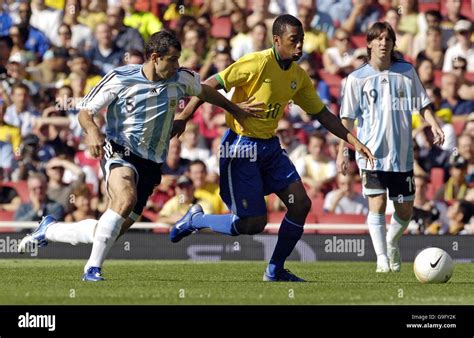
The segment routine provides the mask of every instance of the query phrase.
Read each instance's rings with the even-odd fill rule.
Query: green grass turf
[[[214,262],[210,263],[182,261],[108,260],[104,267],[105,283],[87,283],[80,281],[84,260],[45,260],[25,259],[21,260],[0,260],[0,304],[206,304],[282,304],[286,305],[309,304],[474,304],[474,284],[472,280],[474,264],[457,264],[452,278],[447,284],[422,284],[417,281],[412,271],[412,263],[404,263],[401,273],[375,274],[375,263],[343,262],[322,262],[312,263],[290,262],[286,266],[300,277],[307,279],[309,283],[266,283],[261,281],[265,262]]]

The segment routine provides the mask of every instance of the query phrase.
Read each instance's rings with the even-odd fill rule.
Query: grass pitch
[[[261,305],[273,304],[286,305],[320,305],[405,304],[474,304],[474,284],[471,279],[474,274],[474,264],[456,264],[453,276],[447,284],[421,284],[415,279],[411,263],[404,263],[401,273],[375,274],[375,263],[343,262],[322,262],[312,263],[290,262],[286,266],[300,277],[307,279],[309,283],[267,283],[261,281],[266,264],[262,262],[214,262],[210,263],[183,261],[115,260],[107,261],[104,267],[105,282],[87,283],[80,281],[84,260],[57,260],[23,259],[19,260],[0,260],[0,305],[25,304],[65,304],[69,305],[86,304],[102,304],[106,305],[125,304],[187,305],[196,304],[234,305],[238,304]]]

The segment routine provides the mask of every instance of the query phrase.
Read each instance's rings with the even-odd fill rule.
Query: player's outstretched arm
[[[86,135],[86,142],[89,151],[94,158],[100,158],[103,154],[104,136],[101,132],[99,128],[95,123],[93,119],[93,114],[91,114],[89,110],[81,109],[78,116],[78,120]]]
[[[373,168],[375,159],[375,158],[369,149],[359,141],[356,137],[352,135],[350,131],[342,124],[340,119],[329,111],[325,106],[321,112],[316,115],[316,117],[323,126],[329,131],[340,138],[344,141],[354,146],[355,150],[360,153],[363,157],[367,159]]]
[[[444,137],[445,139],[444,133],[438,123],[431,109],[427,108],[423,108],[425,109],[421,109],[420,113],[423,117],[428,123],[431,127],[432,132],[434,136],[433,144],[440,146],[444,143]]]

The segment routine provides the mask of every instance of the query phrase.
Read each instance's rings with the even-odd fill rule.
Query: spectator
[[[40,89],[40,84],[36,82],[28,80],[31,76],[27,73],[25,65],[22,63],[11,60],[7,65],[7,72],[8,78],[4,81],[6,93],[11,96],[11,90],[13,85],[17,83],[22,83],[28,86],[31,95],[34,96],[38,95]]]
[[[87,26],[91,31],[95,31],[96,27],[100,24],[107,22],[107,17],[106,13],[107,7],[107,1],[100,0],[96,1],[86,0],[75,0],[77,1],[81,1],[80,14],[78,18],[77,17],[78,22],[82,24]]]
[[[149,12],[139,12],[134,10],[135,0],[121,0],[121,7],[125,10],[125,14],[124,25],[137,29],[141,35],[144,41],[148,41],[149,38],[152,34],[161,30],[163,25],[157,17],[153,13]]]
[[[8,211],[12,212],[17,210],[21,204],[21,199],[18,194],[14,188],[2,185],[2,183],[4,180],[4,170],[0,165],[0,211],[5,210],[3,211]]]
[[[47,194],[49,198],[61,204],[63,209],[66,213],[70,213],[73,208],[73,203],[71,197],[73,192],[79,185],[84,183],[85,179],[85,176],[80,167],[70,161],[57,157],[49,161],[46,166],[46,173],[49,181],[48,182]],[[68,185],[63,182],[63,177],[66,169],[75,174],[78,178],[74,184]]]
[[[324,52],[323,57],[323,64],[325,70],[332,74],[337,74],[345,76],[351,72],[354,68],[352,64],[354,60],[354,51],[351,47],[349,33],[342,29],[337,29],[334,36],[334,47],[329,48]]]
[[[299,159],[300,159],[307,155],[307,149],[306,145],[300,143],[295,136],[293,124],[289,122],[286,118],[282,118],[278,123],[278,126],[276,130],[276,133],[280,141],[281,146],[286,151],[290,158],[293,163],[297,163]]]
[[[184,175],[188,168],[190,161],[181,157],[181,141],[175,137],[170,140],[170,142],[167,159],[166,160],[162,167],[162,175],[164,176],[169,175],[178,177],[179,176]]]
[[[265,22],[267,27],[272,27],[273,22],[277,15],[270,13],[269,8],[270,0],[254,0],[253,5],[251,9],[251,14],[247,18],[247,23],[248,27],[252,27],[259,22]]]
[[[63,82],[59,82],[57,86],[61,87],[64,85],[69,85],[73,90],[73,98],[81,98],[89,93],[91,89],[99,83],[101,76],[98,75],[91,72],[90,62],[83,54],[77,54],[72,56],[71,60],[67,63],[71,71],[69,75]]]
[[[200,140],[199,135],[199,130],[197,125],[193,123],[188,123],[185,131],[182,136],[182,144],[181,157],[192,161],[198,159],[204,161],[209,157],[210,153],[209,149],[202,147],[198,145]]]
[[[39,140],[37,136],[30,134],[24,138],[20,148],[20,155],[18,159],[17,167],[12,174],[12,180],[14,181],[27,180],[31,174],[39,172],[41,166],[41,162],[38,155],[39,144]]]
[[[433,27],[432,28],[428,28],[426,40],[426,48],[417,54],[416,60],[430,59],[432,61],[434,69],[441,70],[443,66],[444,58],[444,51],[442,47],[441,40],[441,29]]]
[[[411,35],[412,37],[416,35],[419,31],[418,26],[418,18],[419,14],[418,5],[418,0],[400,0],[398,9],[401,15],[400,19],[399,30],[404,33]],[[397,44],[399,41],[397,37]]]
[[[4,5],[2,0],[2,2],[0,2],[0,36],[4,36],[9,34],[8,33],[9,29],[13,23],[13,21],[11,17],[8,12],[8,8]]]
[[[368,201],[359,193],[355,192],[353,187],[354,181],[354,177],[349,174],[347,175],[337,174],[337,183],[338,189],[331,191],[325,196],[323,211],[338,214],[359,214],[368,215]]]
[[[208,203],[212,209],[212,213],[216,214],[220,214],[224,213],[226,209],[221,198],[219,194],[219,185],[207,181],[207,170],[206,166],[204,162],[200,160],[195,160],[190,163],[188,170],[188,175],[192,181],[195,188],[194,196],[199,199]]]
[[[124,57],[125,64],[141,64],[145,61],[143,53],[138,50],[133,49],[128,51],[125,54],[125,59]]]
[[[352,10],[349,16],[345,21],[341,21],[341,28],[350,34],[365,34],[369,28],[374,23],[378,21],[381,16],[381,12],[378,6],[373,3],[373,0],[353,0],[353,5]]]
[[[467,166],[468,164],[466,160],[459,155],[454,155],[450,157],[449,166],[449,178],[447,182],[440,188],[436,194],[435,199],[444,201],[450,203],[464,199],[467,193],[468,187],[466,183]]]
[[[327,13],[319,9],[319,5],[321,1],[314,1],[310,0],[306,7],[313,7],[314,16],[311,23],[312,27],[322,32],[326,33],[327,38],[331,39],[333,36],[335,28],[332,17]]]
[[[474,101],[467,101],[460,98],[458,94],[459,89],[460,85],[459,80],[454,74],[449,73],[445,73],[442,77],[441,82],[441,94],[443,99],[441,103],[441,108],[450,108],[453,112],[454,115],[466,115],[474,111]]]
[[[474,137],[466,133],[462,133],[459,137],[457,141],[457,149],[459,154],[467,163],[467,168],[466,181],[469,185],[474,183]]]
[[[208,201],[197,198],[195,193],[195,189],[191,180],[186,176],[181,176],[177,181],[175,189],[176,195],[166,202],[159,213],[158,222],[167,224],[171,226],[177,222],[187,211],[190,205],[198,203],[201,205],[206,212],[212,212],[212,208],[208,202]]]
[[[417,59],[416,65],[415,68],[419,76],[420,80],[424,87],[435,84],[434,83],[434,76],[433,63],[430,59],[427,58],[423,59]]]
[[[472,29],[472,25],[470,21],[464,20],[460,20],[455,24],[454,28],[456,40],[456,44],[446,50],[445,58],[444,59],[443,72],[448,72],[452,71],[453,60],[458,57],[464,57],[467,61],[467,72],[474,72],[474,49],[473,44],[471,41]]]
[[[440,38],[440,42],[439,44],[442,51],[441,32],[440,27],[442,19],[441,13],[436,10],[430,10],[426,11],[422,17],[421,23],[423,24],[414,38],[413,42],[411,59],[415,59],[419,52],[426,49],[427,45],[426,46],[427,40],[427,29],[435,29],[439,32]]]
[[[45,53],[43,58],[43,62],[41,63],[31,71],[31,78],[35,81],[39,83],[44,87],[56,87],[58,83],[60,83],[66,78],[69,71],[67,65],[67,61],[69,58],[69,51],[65,48],[54,47]]]
[[[31,25],[39,29],[53,44],[58,45],[59,41],[58,31],[61,23],[62,14],[61,11],[52,8],[45,5],[45,0],[31,0],[31,6],[32,14],[30,22]]]
[[[71,46],[77,50],[82,52],[87,50],[92,47],[94,38],[93,37],[92,30],[87,26],[83,24],[79,23],[78,19],[81,12],[81,0],[65,0],[64,12],[63,23],[69,25],[72,33],[71,40]]]
[[[0,75],[4,74],[6,72],[6,68],[5,67],[10,57],[13,46],[13,42],[10,36],[6,35],[8,36],[0,36]],[[1,93],[1,86],[0,88],[0,95]]]
[[[219,18],[217,17],[229,16],[234,10],[239,9],[243,9],[246,7],[239,7],[236,1],[219,1],[205,0],[198,14],[198,17],[208,14],[209,16]]]
[[[303,52],[307,54],[318,53],[316,54],[322,55],[324,51],[328,48],[328,41],[327,34],[324,32],[314,28],[311,25],[315,13],[314,8],[303,6],[299,6],[298,13],[299,18],[302,22],[305,38],[303,48]]]
[[[250,40],[245,40],[240,43],[233,48],[231,53],[232,59],[237,60],[242,57],[250,53],[263,50],[269,48],[270,46],[267,39],[267,27],[264,22],[259,22],[254,25],[251,30],[249,34]]]
[[[78,222],[87,219],[97,219],[98,213],[92,209],[91,205],[91,201],[92,195],[87,185],[85,184],[80,184],[75,187],[70,198],[74,207],[74,211],[68,213],[65,217],[65,222]]]
[[[13,86],[12,93],[12,98],[13,104],[8,107],[5,114],[4,119],[6,123],[19,128],[23,137],[27,135],[32,133],[35,121],[40,115],[38,111],[30,104],[29,89],[26,85],[21,83]]]
[[[469,19],[461,14],[461,0],[445,0],[446,15],[443,19],[441,26],[443,39],[442,43],[443,49],[445,49],[453,45],[455,40],[453,36],[455,31],[454,27],[460,20],[464,20],[468,21]]]
[[[86,54],[91,63],[99,70],[99,74],[103,76],[113,69],[123,64],[124,51],[115,44],[112,35],[111,28],[106,24],[98,24],[95,31],[95,37],[97,41],[97,45],[87,52]]]
[[[450,235],[467,234],[473,234],[474,230],[470,221],[474,214],[474,204],[470,201],[463,200],[455,202],[452,206],[449,207],[448,212],[449,225],[448,232]]]
[[[405,27],[402,28],[401,17],[399,10],[395,8],[391,8],[386,11],[384,22],[385,21],[389,23],[393,29],[396,35],[396,41],[397,41],[395,49],[405,55],[412,55],[412,50],[411,52],[412,47],[413,37],[415,33],[414,30],[416,30],[416,23],[415,25],[414,29],[408,29],[406,22],[404,23]],[[403,18],[407,18],[404,11]],[[407,20],[409,21],[413,21],[413,17]],[[416,22],[416,15],[415,20]]]
[[[415,172],[414,180],[415,184],[415,192],[413,214],[409,227],[411,233],[418,234],[424,234],[426,229],[433,227],[439,227],[439,223],[441,204],[437,204],[428,198],[427,194],[428,188],[428,177],[424,174],[419,174]]]
[[[197,26],[190,29],[186,32],[184,34],[183,48],[179,62],[183,67],[189,68],[194,70],[198,70],[203,64],[207,54],[207,36],[205,31],[202,26]]]
[[[474,100],[474,84],[470,81],[466,79],[467,65],[467,61],[464,57],[459,57],[452,60],[453,68],[452,73],[458,77],[460,83],[460,87],[458,91],[458,94],[461,99],[468,100]]]
[[[23,25],[12,25],[9,31],[9,35],[13,41],[13,45],[10,56],[9,61],[15,61],[25,66],[30,65],[30,66],[36,64],[37,58],[34,52],[27,50],[25,46],[28,38],[28,30],[27,26]]]
[[[251,38],[249,34],[249,28],[246,21],[246,13],[242,10],[236,9],[231,13],[230,18],[232,24],[232,28],[233,32],[232,37],[230,40],[230,44],[231,50],[236,50],[242,44],[248,45],[251,44]]]
[[[326,144],[326,140],[324,135],[320,133],[314,133],[309,137],[308,151],[308,155],[301,158],[295,163],[295,166],[304,183],[309,187],[309,193],[310,197],[315,197],[320,192],[326,193],[330,190],[331,184],[337,175],[336,162],[324,154]]]
[[[32,14],[30,5],[27,3],[20,3],[18,9],[20,20],[20,25],[26,27],[27,33],[28,38],[25,44],[25,49],[35,53],[38,58],[42,58],[45,52],[49,49],[50,43],[46,36],[42,32],[32,25],[30,23],[31,16]]]
[[[46,193],[47,189],[47,178],[42,174],[33,174],[28,179],[29,198],[30,202],[21,204],[14,217],[16,221],[41,221],[43,216],[50,215],[58,220],[62,220],[64,216],[64,212],[62,206],[58,203],[53,201],[48,198]]]
[[[128,27],[124,25],[125,12],[123,8],[119,7],[109,7],[107,11],[107,22],[112,31],[113,40],[116,46],[121,49],[127,51],[132,50],[136,50],[142,52],[144,51],[144,43],[143,39],[138,31],[132,27]]]
[[[5,119],[4,119],[6,111],[6,106],[4,102],[0,99],[0,141],[10,143],[14,153],[18,155],[20,151],[21,135],[20,129],[5,122]]]

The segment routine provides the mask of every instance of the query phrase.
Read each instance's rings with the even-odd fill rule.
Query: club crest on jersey
[[[296,81],[291,81],[290,88],[293,90],[295,90],[297,86],[297,85]]]
[[[177,103],[175,99],[171,99],[173,100],[170,100],[170,107],[172,108],[176,107],[176,103]]]
[[[406,94],[404,89],[400,89],[399,88],[398,93],[399,98],[403,98],[406,97]]]

